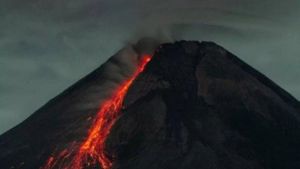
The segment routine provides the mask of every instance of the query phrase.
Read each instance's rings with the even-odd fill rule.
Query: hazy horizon
[[[300,99],[300,71],[299,67],[300,61],[299,53],[300,35],[300,0],[281,1],[277,0],[205,0],[201,1],[193,0],[167,0],[163,1],[155,0],[113,0],[109,1],[95,0],[68,0],[64,1],[56,0],[31,0],[27,1],[15,0],[1,0],[0,5],[0,92],[0,134],[17,125],[52,98],[103,63],[126,44],[144,36],[148,36],[178,40],[183,39],[187,40],[214,41],[228,50],[267,76],[298,99]]]

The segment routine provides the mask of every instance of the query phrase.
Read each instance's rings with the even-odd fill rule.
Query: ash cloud
[[[0,133],[14,126],[23,120],[43,104],[85,75],[99,66],[120,49],[130,43],[134,43],[142,37],[147,36],[153,37],[162,42],[184,39],[203,40],[215,41],[237,55],[272,79],[295,96],[300,99],[299,78],[299,50],[300,36],[298,32],[300,28],[299,18],[300,14],[300,1],[296,0],[281,1],[277,0],[201,0],[167,0],[163,1],[157,0],[113,0],[109,1],[95,0],[38,0],[21,1],[17,0],[1,0],[0,5],[0,118]]]
[[[109,58],[101,67],[101,71],[97,72],[99,74],[101,83],[96,83],[92,85],[84,87],[88,92],[88,94],[84,94],[85,96],[80,103],[73,106],[74,111],[87,112],[87,110],[95,110],[99,109],[99,105],[101,105],[101,102],[107,100],[108,97],[111,97],[119,86],[127,80],[132,77],[141,60],[144,55],[151,56],[153,55],[155,50],[161,43],[155,39],[146,37],[141,39],[137,42],[133,44],[128,44],[120,50],[114,55]]]

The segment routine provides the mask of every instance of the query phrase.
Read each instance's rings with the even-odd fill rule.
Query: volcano
[[[110,59],[106,63],[50,101],[22,123],[0,136],[0,169],[7,169],[300,169],[300,102],[265,76],[257,71],[223,48],[212,42],[179,41],[174,43],[166,43],[155,47],[155,52],[150,52],[139,44],[140,48],[133,46],[121,51]],[[129,60],[135,64],[126,64],[125,60]],[[118,76],[111,73],[118,71]],[[130,57],[132,53],[136,57]]]

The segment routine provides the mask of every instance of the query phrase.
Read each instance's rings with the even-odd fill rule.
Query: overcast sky
[[[21,122],[45,103],[82,77],[100,65],[125,44],[142,36],[167,37],[165,38],[214,41],[223,46],[269,77],[297,98],[300,98],[300,17],[300,0],[294,0],[147,0],[15,0],[0,0],[0,134]]]

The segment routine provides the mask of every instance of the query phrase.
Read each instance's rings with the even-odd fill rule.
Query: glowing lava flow
[[[67,150],[63,150],[56,158],[52,156],[48,160],[45,165],[45,166],[40,169],[81,169],[85,167],[97,165],[97,161],[101,165],[102,169],[110,169],[112,165],[112,161],[108,158],[105,152],[105,141],[120,112],[124,98],[129,88],[132,83],[136,78],[144,69],[146,65],[150,60],[152,58],[148,55],[143,56],[139,65],[137,69],[134,73],[131,78],[121,84],[117,89],[113,95],[102,104],[95,118],[96,118],[92,126],[89,131],[88,135],[85,141],[81,145],[71,160],[67,160],[72,153]]]

